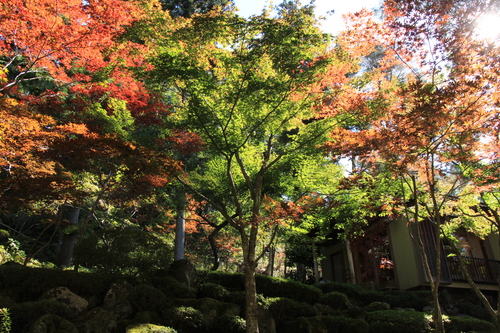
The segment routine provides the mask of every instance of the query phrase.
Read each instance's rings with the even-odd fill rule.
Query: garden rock
[[[187,259],[175,260],[170,267],[171,274],[176,280],[186,285],[190,288],[194,288],[196,283],[198,274],[196,269],[194,265]]]
[[[124,281],[120,281],[112,284],[110,288],[106,294],[103,303],[102,308],[108,311],[113,314],[119,319],[125,318],[131,315],[134,311],[133,307],[129,299],[133,286],[128,282]]]
[[[30,326],[27,332],[30,333],[78,333],[78,331],[74,324],[69,321],[54,314],[45,314],[33,322]]]
[[[65,287],[58,287],[49,290],[44,293],[41,298],[43,300],[53,300],[67,305],[70,309],[74,311],[76,315],[83,313],[87,309],[89,304],[87,300],[75,294]]]

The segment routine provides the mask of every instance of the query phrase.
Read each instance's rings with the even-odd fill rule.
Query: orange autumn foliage
[[[0,26],[2,38],[0,42],[0,52],[8,59],[1,71],[5,81],[0,90],[6,91],[25,78],[27,73],[45,71],[56,79],[66,83],[73,82],[75,78],[68,74],[68,70],[72,68],[84,68],[94,71],[105,66],[107,62],[112,62],[117,60],[115,56],[111,55],[110,59],[105,59],[107,51],[113,47],[117,47],[116,37],[125,31],[125,27],[140,19],[142,14],[136,1],[109,0],[84,1],[76,0],[40,0],[32,1],[10,0],[0,0],[0,15],[2,19]],[[20,56],[24,59],[19,69],[20,73],[17,77],[7,80],[7,66]],[[125,45],[120,46],[121,50],[133,47]],[[136,43],[133,48],[141,48]]]

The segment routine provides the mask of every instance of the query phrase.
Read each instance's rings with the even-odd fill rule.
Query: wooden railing
[[[477,258],[463,257],[468,272],[472,279],[475,283],[492,284],[499,284],[500,266],[500,261]],[[448,265],[451,277],[453,281],[462,282],[466,282],[465,276],[460,269],[459,262],[457,257],[448,257]]]

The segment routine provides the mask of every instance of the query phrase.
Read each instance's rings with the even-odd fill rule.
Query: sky
[[[316,0],[315,3],[317,16],[324,16],[328,19],[322,23],[323,31],[334,34],[341,30],[343,26],[342,14],[345,14],[351,12],[355,12],[363,8],[372,9],[380,6],[381,0]],[[241,16],[247,17],[254,14],[260,14],[263,8],[270,4],[278,5],[282,0],[234,0],[235,4],[238,9]],[[329,15],[328,12],[333,10],[335,12]],[[302,3],[308,3],[308,0],[303,0]]]

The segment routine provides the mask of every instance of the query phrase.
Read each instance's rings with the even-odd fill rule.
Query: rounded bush
[[[222,332],[227,333],[246,333],[246,320],[238,316],[232,316],[224,315],[217,318],[212,325],[210,332],[214,333],[218,333]]]
[[[412,308],[420,312],[425,306],[427,306],[432,299],[432,294],[428,291],[390,291],[386,293],[386,299],[379,298],[379,300],[382,300],[390,304],[392,308]]]
[[[335,309],[343,309],[341,310],[347,309],[351,306],[345,294],[338,292],[333,291],[326,294],[322,295],[319,301],[319,303],[327,305]]]
[[[176,333],[178,332],[174,329],[169,327],[159,326],[151,324],[134,324],[127,326],[125,333]]]
[[[366,317],[366,321],[370,326],[370,333],[399,333],[403,332],[408,333],[415,333],[430,332],[429,319],[421,312],[415,312],[395,310],[388,310],[384,311],[376,311],[367,313]]]
[[[365,309],[367,312],[380,311],[388,310],[390,309],[390,305],[388,303],[382,302],[374,302],[365,307]]]
[[[347,316],[354,319],[356,318],[360,318],[364,319],[366,315],[366,310],[357,306],[352,306],[354,307],[349,308],[346,313]]]
[[[322,294],[321,290],[320,290],[314,286],[308,285],[295,281],[278,278],[262,275],[256,275],[256,282],[257,292],[267,297],[284,297],[311,304],[314,304],[318,302]]]
[[[357,298],[366,291],[361,286],[353,284],[348,284],[333,282],[328,282],[326,283],[321,283],[314,285],[318,288],[325,294],[333,291],[340,292],[344,294],[350,298],[351,297]]]
[[[356,318],[348,321],[347,324],[342,331],[342,333],[349,333],[353,332],[360,333],[369,333],[370,331],[370,326],[364,319],[360,318]]]
[[[459,311],[459,313],[468,315],[478,319],[489,320],[490,318],[489,314],[488,313],[484,307],[480,304],[474,304],[469,301],[463,300],[459,300],[455,305],[456,309],[457,307]]]
[[[213,298],[218,300],[222,300],[226,298],[229,294],[229,292],[222,286],[217,284],[211,283],[205,283],[201,285],[200,285],[197,292],[197,297],[200,298],[206,298],[204,297]]]
[[[470,332],[474,331],[484,333],[493,333],[497,332],[496,328],[491,322],[475,318],[450,317],[450,321],[445,322],[445,331],[448,333],[453,333]]]
[[[237,273],[215,272],[210,272],[204,278],[206,283],[212,283],[220,285],[227,289],[229,291],[244,291],[245,287],[244,286],[244,275],[241,273]]]
[[[167,326],[172,327],[179,331],[183,333],[198,333],[204,331],[203,322],[203,316],[201,312],[191,307],[176,307],[178,308],[169,309],[162,312],[162,317],[165,322]]]
[[[299,317],[312,317],[316,315],[314,307],[309,304],[286,298],[275,298],[266,300],[268,304],[270,313],[277,323],[279,323],[295,319]]]
[[[363,319],[353,319],[342,316],[317,316],[315,317],[300,317],[290,321],[278,328],[277,333],[292,333],[317,332],[340,333],[369,333],[369,325]]]

